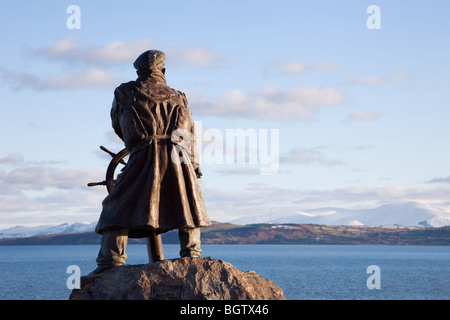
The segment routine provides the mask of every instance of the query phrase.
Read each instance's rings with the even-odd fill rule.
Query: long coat
[[[198,164],[196,160],[194,123],[184,94],[167,86],[164,79],[141,75],[137,80],[122,84],[114,92],[115,97],[111,111],[112,124],[115,131],[124,142],[125,146],[131,153],[127,164],[117,179],[115,187],[102,203],[103,208],[95,231],[100,234],[105,230],[119,228],[129,228],[129,237],[147,237],[150,231],[161,233],[174,229],[205,227],[211,224],[207,214],[204,201],[197,178]]]

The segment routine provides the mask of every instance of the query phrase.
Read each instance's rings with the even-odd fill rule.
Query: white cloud
[[[96,219],[101,209],[101,202],[107,193],[105,188],[100,187],[94,188],[88,188],[86,183],[101,180],[105,173],[97,170],[63,170],[52,165],[36,164],[25,161],[11,161],[10,165],[15,167],[8,171],[0,171],[0,226],[5,227],[20,224],[39,224],[58,223],[85,220],[92,221]]]
[[[432,89],[433,87],[428,84],[421,81],[414,81],[410,83],[405,87],[408,89]]]
[[[276,187],[268,187],[260,185],[252,185],[243,190],[225,190],[214,188],[205,188],[204,193],[209,214],[216,220],[229,221],[244,217],[259,216],[265,213],[269,214],[269,209],[275,214],[281,214],[288,215],[295,212],[321,208],[368,209],[377,207],[387,204],[396,204],[413,202],[438,214],[450,214],[450,207],[448,201],[448,192],[450,192],[450,186],[444,185],[434,188],[408,188],[402,185],[395,184],[381,187],[365,186],[355,186],[344,188],[317,190],[309,189],[292,189]]]
[[[245,92],[240,89],[236,89],[224,92],[218,99],[208,99],[196,96],[195,94],[189,94],[189,100],[192,110],[198,114],[235,117],[248,118],[252,117],[262,119],[279,119],[310,120],[312,116],[318,113],[321,108],[331,106],[342,104],[345,100],[345,94],[341,91],[330,87],[318,88],[305,88],[301,86],[296,86],[288,90],[279,90],[272,86],[268,86],[261,89],[250,92]]]
[[[0,68],[0,79],[5,83],[11,85],[14,90],[17,90],[25,88],[30,88],[37,89],[41,80],[37,77],[31,74],[26,72],[18,71],[8,70],[4,68]]]
[[[379,119],[381,115],[381,113],[375,113],[368,111],[359,111],[347,116],[349,117],[345,120],[348,122],[361,121],[371,121]]]
[[[294,74],[303,73],[307,71],[308,70],[308,66],[304,63],[298,62],[292,61],[294,62],[289,62],[282,65],[281,68],[282,71],[290,74]]]
[[[101,209],[101,202],[107,194],[101,187],[97,188],[70,190],[53,190],[47,193],[43,192],[41,195],[24,192],[16,188],[8,187],[8,193],[0,192],[0,229],[8,228],[17,225],[35,225],[58,224],[68,222],[95,221],[99,216]],[[3,189],[0,183],[0,190]]]
[[[73,90],[80,89],[89,89],[94,88],[109,87],[117,84],[118,80],[111,74],[107,71],[96,68],[89,68],[79,73],[72,75],[61,75],[55,76],[45,79],[41,82],[39,84],[38,88],[47,89],[69,89]]]
[[[432,179],[426,182],[429,183],[439,183],[450,184],[450,176],[445,176],[447,177],[437,177]]]
[[[312,64],[308,64],[301,62],[293,61],[292,61],[284,63],[281,67],[281,70],[286,73],[291,74],[299,74],[304,73],[309,71],[318,72],[327,72],[332,71],[340,67],[340,65],[339,64],[323,62],[316,63]]]
[[[412,73],[405,71],[401,71],[403,72],[398,72],[394,74],[382,76],[372,75],[361,77],[354,77],[349,80],[349,83],[355,85],[383,85],[394,82],[400,81],[405,79],[411,77]]]
[[[450,212],[448,197],[450,185],[443,183],[431,188],[409,188],[399,184],[388,185],[379,187],[357,185],[345,188],[327,189],[292,189],[280,187],[270,187],[254,184],[245,189],[202,188],[209,214],[213,220],[228,221],[239,218],[260,215],[271,210],[275,213],[284,213],[288,214],[312,209],[335,207],[349,209],[362,209],[373,208],[386,204],[413,202],[437,212],[439,211]],[[93,170],[63,170],[51,165],[31,165],[26,161],[9,171],[0,171],[0,226],[10,226],[18,224],[43,224],[82,221],[81,220],[93,221],[98,218],[101,208],[101,202],[107,194],[106,189],[102,187],[87,188],[85,183],[98,180],[104,176],[104,172]],[[321,154],[305,152],[308,157],[302,161],[322,161],[325,165],[329,161]],[[251,170],[225,173],[252,174]],[[292,152],[293,157],[303,152]],[[448,178],[443,178],[445,183]]]
[[[62,39],[53,45],[34,49],[27,49],[27,54],[42,57],[51,62],[79,63],[83,66],[75,72],[47,76],[37,75],[24,71],[17,71],[0,68],[0,79],[12,85],[14,89],[30,88],[36,90],[74,90],[87,89],[110,88],[120,82],[115,75],[106,69],[109,65],[128,64],[132,69],[132,64],[142,52],[155,48],[155,42],[151,39],[142,39],[131,42],[115,41],[101,45],[86,45],[82,43],[74,35]],[[177,43],[168,47],[166,51],[167,59],[175,66],[193,66],[199,68],[207,68],[220,66],[225,61],[223,57],[204,47],[187,48]],[[64,70],[74,70],[73,66]]]
[[[90,89],[107,88],[117,84],[118,80],[113,75],[106,71],[96,68],[88,68],[76,74],[71,74],[55,75],[47,77],[38,77],[32,74],[24,72],[10,71],[4,69],[0,69],[0,77],[6,82],[11,84],[15,90],[19,90],[28,88],[40,91],[43,90],[69,90]]]
[[[295,163],[300,164],[317,163],[323,165],[327,165],[331,166],[336,165],[340,165],[344,162],[336,159],[330,159],[325,156],[321,151],[313,148],[297,148],[280,157],[280,163]]]
[[[224,175],[240,175],[238,176],[247,175],[254,175],[252,176],[260,175],[261,173],[259,169],[250,168],[246,167],[236,167],[232,168],[228,168],[226,169],[214,170],[217,172]]]
[[[65,192],[67,191],[76,192],[76,190],[84,189],[88,182],[95,181],[104,176],[104,172],[97,170],[91,170],[87,169],[81,170],[64,170],[54,166],[51,162],[47,165],[46,162],[39,163],[24,161],[23,156],[18,154],[13,156],[22,161],[11,162],[12,168],[8,171],[0,171],[0,195],[3,197],[11,197],[17,199],[24,199],[30,194],[42,194],[42,191],[47,196],[56,190]],[[0,210],[5,210],[8,204],[21,203],[21,201],[0,202]],[[12,159],[14,157],[8,156],[2,159]]]
[[[16,168],[5,174],[1,179],[0,183],[15,187],[21,190],[42,190],[48,187],[51,187],[61,189],[74,189],[86,186],[86,183],[93,179],[98,179],[95,177],[100,177],[104,175],[103,173],[97,170],[62,170],[55,167],[47,166],[23,166]]]
[[[165,52],[167,57],[167,63],[173,64],[175,66],[192,66],[202,68],[221,67],[225,61],[225,58],[217,53],[205,47],[200,47],[188,48],[180,44],[174,44],[169,46]]]
[[[75,36],[69,36],[58,41],[55,45],[36,49],[29,49],[30,53],[41,56],[47,59],[55,61],[76,62],[82,62],[88,65],[120,64],[125,63],[131,64],[142,52],[152,49],[154,45],[154,41],[151,39],[141,39],[129,43],[121,41],[115,41],[102,45],[84,45]]]
[[[310,64],[296,60],[291,60],[284,62],[270,62],[266,64],[265,69],[265,74],[277,74],[277,73],[293,75],[299,74],[303,74],[309,72],[329,72],[340,68],[340,65],[336,63],[330,63],[323,61],[315,63],[310,63]]]
[[[19,164],[23,162],[24,161],[24,157],[20,154],[11,154],[7,156],[6,157],[0,158],[0,164]]]
[[[413,75],[410,72],[406,71],[396,72],[392,77],[392,80],[397,81],[399,81],[410,77]]]
[[[103,66],[111,64],[132,64],[134,61],[142,52],[153,49],[158,49],[154,40],[148,38],[144,39],[140,39],[132,42],[115,41],[101,45],[86,45],[82,43],[75,36],[70,36],[62,39],[52,46],[27,50],[32,54],[37,55],[53,61],[78,62],[93,66]],[[167,61],[176,66],[193,66],[203,68],[207,68],[221,66],[225,58],[207,48],[202,46],[189,48],[180,44],[173,44],[161,51],[165,51],[167,57]]]

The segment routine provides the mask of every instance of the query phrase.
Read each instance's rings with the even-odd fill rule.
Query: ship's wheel
[[[111,155],[112,159],[110,163],[107,168],[106,173],[105,181],[99,182],[94,182],[88,183],[89,187],[101,185],[105,185],[107,189],[108,193],[111,193],[115,186],[116,179],[117,173],[117,169],[120,168],[119,164],[126,166],[125,158],[129,156],[130,152],[127,148],[123,149],[118,153],[116,154],[110,151],[106,148],[100,145],[100,149]],[[147,238],[147,249],[150,262],[154,262],[164,260],[161,236],[153,232],[149,238]]]

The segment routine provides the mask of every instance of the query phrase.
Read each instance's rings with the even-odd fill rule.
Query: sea
[[[450,300],[450,246],[368,246],[346,245],[202,245],[202,256],[229,262],[242,271],[254,271],[278,285],[288,300]],[[47,245],[45,246],[0,246],[0,300],[67,300],[70,295],[77,269],[81,275],[86,275],[96,268],[95,260],[99,249],[99,245]],[[127,246],[128,264],[143,264],[148,263],[147,249],[145,245],[133,244]],[[163,245],[165,259],[178,259],[179,245],[172,244]]]

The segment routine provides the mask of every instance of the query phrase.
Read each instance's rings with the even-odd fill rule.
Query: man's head
[[[165,73],[164,62],[166,56],[164,52],[157,50],[148,50],[140,55],[136,60],[133,65],[137,71],[138,75],[144,73],[148,72],[152,70],[157,70]]]

